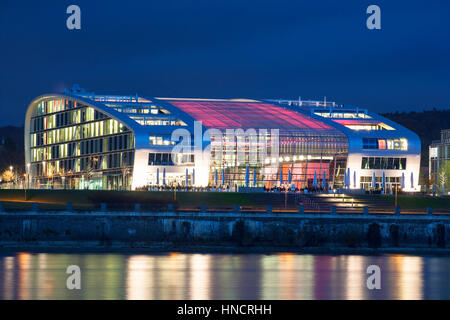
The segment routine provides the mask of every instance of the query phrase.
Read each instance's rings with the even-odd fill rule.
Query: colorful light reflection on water
[[[35,253],[21,253],[0,255],[0,299],[267,299],[450,299],[450,257],[394,255],[367,256],[355,255],[315,255],[284,253],[267,255],[261,254],[189,254],[179,253],[157,254],[82,254]],[[82,272],[82,290],[69,290],[65,288],[67,278],[66,269],[70,265],[79,265]],[[367,267],[374,264],[381,267],[381,290],[370,290],[366,288]]]

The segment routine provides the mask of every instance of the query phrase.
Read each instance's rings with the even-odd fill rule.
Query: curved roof
[[[303,114],[269,103],[252,100],[215,100],[193,99],[173,99],[167,98],[166,101],[198,121],[202,121],[203,126],[210,128],[225,129],[248,128],[263,129],[282,129],[300,131],[310,130],[319,131],[334,131],[334,128],[320,121]]]
[[[154,117],[171,119],[178,118],[184,121],[187,125],[182,128],[192,131],[194,121],[202,121],[202,127],[220,129],[277,129],[281,131],[298,132],[324,132],[343,133],[331,124],[306,114],[269,101],[242,99],[205,99],[137,97],[113,96],[68,92],[61,93],[56,93],[43,95],[33,100],[28,111],[27,120],[31,115],[31,107],[41,100],[51,98],[67,98],[76,100],[103,112],[112,118],[119,120],[136,133],[136,143],[148,144],[148,134],[170,134],[176,126],[160,125],[150,125],[138,123],[134,118],[139,117],[146,117],[150,119]],[[129,113],[116,111],[115,108],[122,106],[133,106],[147,108],[154,106],[160,107],[170,112],[164,115],[160,114],[154,115],[150,113],[144,114]]]

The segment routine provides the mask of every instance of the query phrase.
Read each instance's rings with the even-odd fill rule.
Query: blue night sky
[[[298,1],[268,0],[250,1],[237,0],[153,1],[32,1],[0,0],[0,110],[3,116],[0,120],[0,125],[22,125],[28,103],[39,94],[62,90],[76,83],[90,91],[101,93],[152,96],[226,98],[280,98],[327,99],[366,107],[376,112],[450,108],[450,1],[338,1],[332,0]],[[66,7],[75,3],[81,7],[81,30],[67,30],[66,25]],[[375,3],[381,7],[381,30],[367,30],[366,25],[366,7]]]

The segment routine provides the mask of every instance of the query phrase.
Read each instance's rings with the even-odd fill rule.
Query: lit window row
[[[64,99],[49,99],[51,100],[46,100],[42,101],[37,105],[36,112],[37,115],[41,115],[53,113],[80,107],[80,104],[75,101]]]
[[[149,144],[152,145],[174,145],[177,143],[174,141],[172,141],[164,139],[160,136],[149,136]]]
[[[141,125],[160,126],[169,126],[167,125],[174,126],[186,126],[186,123],[178,119],[164,118],[141,117],[135,117],[131,116],[133,117],[129,117]]]
[[[360,112],[357,113],[355,112],[315,112],[316,115],[327,118],[334,118],[353,119],[359,118],[366,119],[371,119],[372,117],[364,113]]]
[[[78,142],[73,142],[46,147],[36,148],[31,149],[31,161],[33,162],[47,160],[91,154],[114,151],[119,150],[130,149],[134,147],[134,138],[132,134],[128,134],[124,135],[117,135],[104,138],[87,140]]]
[[[395,129],[389,126],[381,124],[353,124],[351,125],[345,125],[345,127],[349,128],[349,129],[357,131],[362,130],[372,131],[377,130],[395,130]]]
[[[363,157],[362,160],[361,169],[374,169],[395,170],[405,170],[406,168],[406,158],[383,157]]]
[[[140,106],[142,107],[134,106],[126,106],[112,105],[108,105],[106,106],[113,107],[116,111],[124,113],[143,114],[169,114],[171,113],[167,110],[156,106]]]
[[[367,149],[388,150],[407,150],[408,148],[408,144],[407,139],[403,138],[392,139],[376,138],[363,138],[363,149]]]
[[[66,159],[54,161],[45,161],[34,163],[32,164],[33,176],[45,176],[49,177],[56,176],[62,176],[75,173],[83,173],[88,175],[93,174],[94,171],[99,170],[115,169],[119,168],[120,169],[132,166],[134,161],[134,151],[126,151],[94,156],[77,158],[75,159]]]
[[[102,113],[92,108],[88,107],[80,108],[76,110],[67,111],[54,114],[46,116],[41,116],[31,119],[31,132],[37,132],[50,129],[58,128],[80,123],[93,121],[96,120],[107,119],[108,117]]]
[[[171,153],[149,153],[148,160],[148,165],[164,165],[187,164],[193,164],[194,162],[194,155],[192,154],[176,154],[175,156]]]
[[[31,147],[67,142],[75,140],[84,139],[125,132],[129,130],[121,123],[114,119],[109,119],[105,120],[74,126],[51,130],[46,132],[31,134]]]

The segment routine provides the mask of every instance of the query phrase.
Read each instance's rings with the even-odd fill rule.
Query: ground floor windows
[[[134,150],[117,152],[93,155],[82,157],[68,158],[59,160],[32,162],[30,168],[32,179],[30,183],[33,188],[64,189],[118,189],[129,189],[131,185],[132,167],[134,163]],[[104,178],[114,175],[118,177],[112,178]]]
[[[131,183],[132,177],[131,172],[131,168],[128,170],[117,170],[105,172],[89,172],[81,174],[73,174],[62,176],[43,177],[34,179],[30,183],[31,188],[43,189],[88,190],[131,190]]]
[[[321,188],[325,189],[343,186],[346,163],[346,156],[336,156],[337,159],[327,160],[315,160],[296,162],[292,161],[275,164],[263,165],[244,165],[225,167],[211,166],[209,172],[209,185],[247,186],[254,187],[265,187],[269,189],[280,186],[295,185],[295,188],[301,189],[308,188]]]
[[[393,170],[405,170],[406,168],[406,158],[383,157],[362,157],[361,169],[372,169]]]
[[[368,176],[361,176],[360,179],[360,188],[366,190],[378,189],[382,189],[383,187],[383,178],[381,177],[375,177],[375,188],[372,183],[372,178],[374,177]],[[389,190],[395,186],[400,186],[401,182],[401,177],[385,177],[385,190]]]

